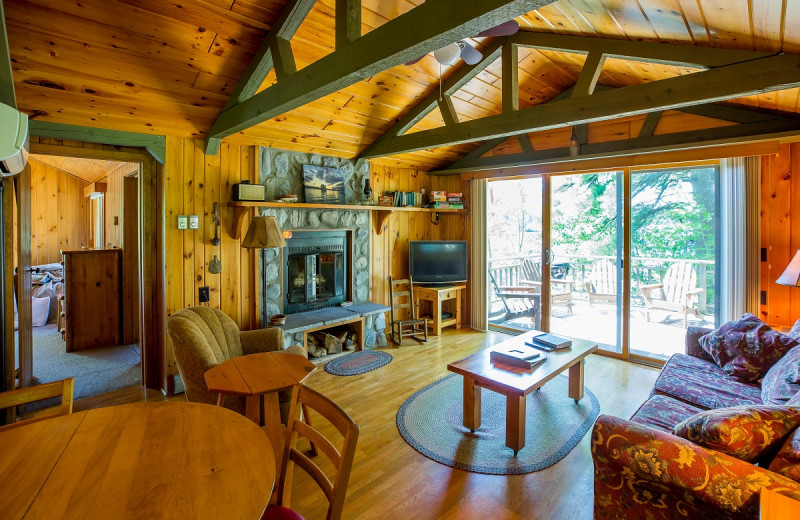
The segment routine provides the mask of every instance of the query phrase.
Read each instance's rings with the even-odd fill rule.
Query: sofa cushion
[[[642,404],[630,420],[634,422],[662,430],[670,433],[677,424],[694,415],[703,411],[703,409],[665,395],[654,395]]]
[[[718,329],[700,338],[699,342],[702,347],[727,374],[745,382],[751,382],[762,378],[773,365],[789,350],[798,344],[798,341],[769,327],[752,314],[746,313],[738,320],[726,323]]]
[[[714,409],[741,405],[762,404],[760,386],[750,383],[742,383],[730,377],[716,364],[683,354],[676,354],[671,357],[663,368],[653,388],[653,394],[666,394],[686,402],[705,409]]]
[[[790,399],[800,392],[800,344],[785,354],[767,373],[764,377],[762,383],[762,399],[766,404],[784,405]]]
[[[778,406],[750,405],[703,411],[679,423],[673,430],[673,434],[706,447],[748,462],[758,462],[773,456],[786,437],[800,425],[800,409]]]
[[[797,428],[785,441],[778,453],[770,464],[768,469],[799,482],[800,482],[800,428]]]

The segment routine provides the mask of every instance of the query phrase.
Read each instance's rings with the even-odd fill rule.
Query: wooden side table
[[[787,520],[797,518],[800,511],[800,502],[792,498],[762,487],[760,494],[760,520]]]
[[[432,309],[432,317],[428,325],[432,330],[431,335],[441,335],[441,329],[446,326],[455,325],[457,329],[461,328],[462,321],[461,316],[461,294],[467,285],[441,286],[417,286],[415,285],[413,289],[415,310],[417,317],[421,317],[420,308],[422,300],[430,302]],[[443,302],[455,300],[455,308],[452,318],[442,319]]]
[[[223,394],[246,396],[246,416],[258,424],[264,423],[265,429],[275,451],[276,468],[279,472],[284,443],[278,396],[278,391],[292,388],[296,384],[301,382],[317,368],[304,356],[275,352],[268,352],[235,357],[229,359],[205,372],[204,376],[209,391],[220,393],[217,405],[221,405]],[[264,417],[261,416],[261,402],[263,398],[264,404]]]

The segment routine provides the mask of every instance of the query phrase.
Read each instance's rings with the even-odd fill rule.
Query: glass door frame
[[[594,353],[608,357],[658,367],[665,365],[664,360],[633,353],[630,348],[631,274],[632,174],[637,172],[683,168],[693,168],[713,166],[719,168],[719,160],[706,160],[661,164],[657,163],[639,166],[611,167],[504,177],[491,178],[488,182],[505,180],[542,178],[542,244],[541,265],[550,267],[552,255],[551,227],[552,223],[552,199],[551,178],[557,176],[576,175],[603,172],[622,172],[622,228],[621,253],[622,268],[621,299],[618,304],[621,333],[621,353],[598,349]],[[542,279],[540,309],[541,315],[541,329],[546,332],[550,332],[550,313],[551,273],[549,268],[542,268],[541,273]],[[502,325],[491,325],[495,330],[519,333],[519,331]],[[719,200],[718,189],[715,197]],[[715,246],[719,251],[719,243]]]

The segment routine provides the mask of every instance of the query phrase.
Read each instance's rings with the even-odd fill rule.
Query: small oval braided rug
[[[365,350],[348,354],[335,359],[327,363],[324,367],[325,371],[334,375],[343,376],[350,376],[362,374],[382,367],[390,363],[393,359],[392,355],[383,351],[371,350]]]
[[[539,391],[535,391],[527,396],[525,445],[517,455],[505,445],[506,400],[504,396],[486,389],[481,391],[481,426],[474,433],[463,426],[463,378],[454,373],[417,391],[402,404],[397,414],[397,426],[402,437],[415,449],[425,456],[443,464],[466,471],[490,474],[523,474],[541,470],[554,464],[567,455],[579,442],[591,427],[599,414],[599,404],[595,395],[586,387],[584,399],[576,404],[568,395],[568,377],[559,376],[546,383]]]

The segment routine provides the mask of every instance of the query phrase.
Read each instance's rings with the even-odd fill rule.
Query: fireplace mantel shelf
[[[304,209],[311,209],[322,210],[329,209],[344,210],[367,211],[376,213],[374,221],[375,230],[378,235],[382,234],[384,221],[394,212],[416,212],[439,213],[467,213],[466,209],[423,208],[417,207],[400,207],[369,205],[350,205],[328,204],[294,203],[270,202],[232,201],[227,204],[233,208],[233,226],[231,236],[236,239],[242,236],[244,217],[252,208]]]

